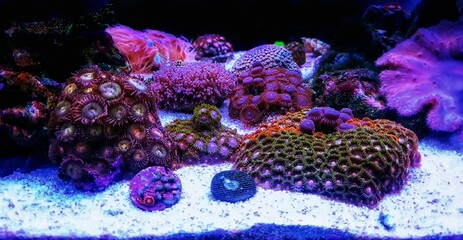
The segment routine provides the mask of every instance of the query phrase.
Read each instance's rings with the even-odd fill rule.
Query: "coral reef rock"
[[[350,109],[344,109],[340,111],[330,108],[317,108],[287,114],[260,125],[257,130],[243,137],[243,143],[234,156],[234,169],[243,171],[251,175],[259,186],[266,189],[285,190],[317,194],[332,199],[361,206],[375,207],[387,194],[395,193],[401,190],[406,182],[408,168],[419,166],[421,158],[418,148],[418,139],[413,132],[392,121],[383,119],[372,120],[368,118],[359,119],[352,118]]]
[[[103,190],[110,184],[122,173],[135,173],[149,166],[159,165],[169,167],[178,160],[173,143],[160,121],[156,104],[157,96],[142,78],[130,76],[127,72],[119,71],[103,71],[98,66],[92,65],[79,70],[71,76],[62,92],[54,109],[51,114],[48,125],[52,138],[49,148],[49,157],[53,163],[60,164],[59,176],[63,179],[72,181],[78,188],[86,190]]]
[[[283,68],[292,71],[301,71],[298,65],[293,58],[291,52],[284,47],[271,44],[264,44],[251,49],[247,51],[239,58],[235,61],[231,69],[231,70],[235,75],[240,76],[241,73],[245,73],[250,71],[253,66],[254,62],[260,62],[264,70],[275,68]]]
[[[256,125],[267,119],[271,114],[284,114],[289,111],[298,111],[312,106],[311,94],[311,90],[303,85],[301,72],[280,67],[276,67],[269,69],[265,69],[264,63],[256,60],[248,70],[239,74],[237,86],[233,90],[230,97],[230,101],[229,114],[231,118],[238,119],[245,124],[246,127],[251,127]]]
[[[182,120],[178,119],[166,125],[166,129],[171,137],[176,141],[177,151],[180,158],[180,162],[179,166],[204,163],[208,164],[212,164],[230,161],[230,157],[234,154],[241,142],[241,136],[234,130],[225,126],[221,125],[220,121],[222,117],[217,107],[209,104],[201,104],[195,108],[192,119],[190,120]]]

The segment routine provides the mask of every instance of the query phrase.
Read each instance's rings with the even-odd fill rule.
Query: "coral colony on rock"
[[[212,105],[203,103],[194,109],[192,120],[175,120],[166,126],[167,133],[176,141],[177,151],[180,159],[179,166],[204,163],[213,164],[227,162],[237,149],[241,141],[241,137],[236,131],[221,124],[221,115],[218,108]]]
[[[359,205],[375,206],[386,194],[399,192],[406,183],[408,168],[418,166],[421,158],[418,149],[418,138],[413,132],[392,121],[383,119],[372,120],[367,118],[361,119],[353,118],[351,109],[342,109],[338,111],[328,107],[324,107],[290,113],[260,125],[256,131],[244,137],[243,142],[234,157],[235,168],[250,174],[256,181],[258,185],[266,189],[285,190],[319,194],[331,198]]]
[[[199,238],[212,228],[201,223],[202,214],[237,217],[236,222],[246,224],[241,229],[259,227],[263,207],[269,216],[277,211],[267,195],[291,200],[274,200],[279,205],[293,204],[298,211],[282,220],[304,219],[287,224],[299,226],[319,226],[306,220],[320,208],[332,215],[338,214],[367,216],[358,239],[398,237],[413,228],[419,233],[413,236],[463,236],[463,226],[421,233],[421,226],[407,226],[398,231],[390,211],[402,203],[394,197],[413,195],[414,184],[461,183],[461,172],[455,179],[432,182],[430,176],[437,179],[429,164],[442,159],[425,143],[432,133],[449,134],[456,149],[463,146],[463,1],[456,1],[455,10],[459,20],[444,19],[428,26],[419,25],[426,15],[428,0],[424,0],[412,13],[397,2],[369,6],[361,18],[364,22],[361,36],[370,35],[372,48],[365,52],[339,51],[333,39],[320,39],[314,36],[293,37],[238,51],[223,33],[199,33],[190,40],[183,36],[149,28],[139,30],[114,21],[111,2],[97,13],[76,19],[53,18],[45,21],[6,24],[1,38],[0,77],[0,191],[3,199],[0,203],[0,238],[63,237],[51,232],[41,234],[11,224],[22,225],[9,217],[15,214],[22,217],[28,215],[13,203],[13,190],[1,186],[11,178],[34,181],[56,181],[56,185],[66,189],[66,200],[55,201],[76,201],[75,205],[96,205],[102,209],[106,206],[89,200],[83,204],[77,201],[110,192],[109,198],[116,198],[121,220],[135,214],[135,220],[127,223],[133,229],[145,218],[152,219],[148,232],[102,230],[88,237],[145,238],[166,239],[177,233],[200,232],[183,238]],[[451,202],[452,219],[462,219],[461,187],[448,199],[440,199],[441,192],[419,191],[408,202],[415,211],[432,208],[438,203]],[[76,42],[90,37],[67,54],[66,59],[78,58],[79,62],[65,68],[67,78],[51,79],[53,68],[46,56],[56,56],[52,51],[70,51],[70,37]],[[293,236],[288,232],[276,236],[263,233],[259,236],[228,228],[217,227],[227,232],[216,238],[225,239],[312,239],[309,235]],[[315,238],[341,238],[357,227],[355,222],[345,227],[338,222],[320,227],[328,230]],[[46,176],[35,175],[40,169],[30,169],[19,177],[16,171],[32,161],[46,170]],[[159,228],[177,224],[178,219],[189,223],[187,227],[156,236]],[[36,192],[49,196],[53,191],[30,189],[28,185],[21,189],[29,194],[27,198],[37,200]],[[424,195],[437,197],[423,206],[415,202]],[[192,199],[198,195],[202,207],[197,216],[188,215],[198,209]],[[28,47],[27,42],[37,39],[48,48]],[[80,237],[81,232],[69,231],[64,237]],[[77,218],[52,207],[48,207],[70,219]],[[442,161],[437,165],[450,171],[449,163]],[[123,195],[112,196],[112,192],[122,188]],[[460,159],[454,169],[463,169]],[[244,221],[254,215],[256,220]],[[89,236],[84,230],[81,237]]]
[[[91,66],[74,73],[67,83],[58,100],[56,106],[52,112],[48,126],[52,135],[49,150],[49,159],[60,166],[59,174],[62,179],[68,180],[85,190],[103,190],[125,171],[135,173],[147,167],[155,165],[172,166],[174,162],[178,161],[174,143],[161,124],[156,103],[157,96],[143,79],[131,76],[127,72],[103,71],[97,66]]]

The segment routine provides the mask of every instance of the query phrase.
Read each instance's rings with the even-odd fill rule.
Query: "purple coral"
[[[382,82],[381,91],[387,97],[389,107],[397,110],[401,116],[410,116],[418,113],[426,106],[430,104],[431,108],[427,116],[427,124],[430,129],[438,131],[453,132],[461,131],[463,124],[463,107],[462,103],[463,89],[463,20],[461,19],[457,22],[444,21],[432,27],[419,29],[411,38],[401,43],[378,59],[375,64],[386,69],[380,73],[380,78]]]
[[[221,35],[217,34],[206,34],[198,37],[192,44],[195,50],[196,54],[195,59],[198,60],[211,60],[214,62],[225,62],[229,59],[233,57],[234,50],[230,42],[226,41],[225,37]]]
[[[249,50],[234,63],[231,70],[238,76],[242,73],[250,71],[253,66],[254,62],[260,62],[262,65],[262,69],[264,70],[276,68],[281,68],[286,69],[290,71],[296,71],[300,72],[300,68],[294,60],[290,51],[283,47],[270,44],[264,44]]]
[[[149,167],[141,171],[134,176],[130,182],[130,198],[135,205],[141,209],[147,211],[161,211],[174,205],[180,200],[182,188],[180,179],[173,171],[167,168],[159,166],[152,166],[154,167]]]
[[[211,104],[219,107],[231,92],[236,82],[236,78],[232,73],[225,69],[223,64],[205,61],[190,63],[182,65],[174,64],[167,64],[162,66],[159,71],[155,72],[153,76],[153,86],[160,95],[159,107],[164,109],[187,112],[193,112],[194,107],[203,103]]]
[[[217,107],[209,104],[201,104],[194,109],[192,120],[182,120],[178,119],[166,125],[166,129],[172,138],[177,141],[177,150],[180,160],[179,164],[174,168],[195,164],[212,164],[221,163],[229,160],[241,143],[241,136],[234,130],[225,126],[220,123],[221,116]]]

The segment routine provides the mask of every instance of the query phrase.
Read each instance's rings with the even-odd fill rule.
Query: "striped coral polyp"
[[[121,96],[122,95],[122,91],[121,87],[118,83],[114,82],[108,82],[101,84],[98,88],[101,95],[104,99],[108,100],[112,100],[117,98]]]

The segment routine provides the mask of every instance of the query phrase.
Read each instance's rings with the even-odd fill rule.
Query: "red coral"
[[[275,68],[264,70],[264,66],[258,61],[253,63],[248,72],[241,73],[238,78],[238,85],[234,88],[230,98],[229,114],[231,118],[238,118],[248,127],[253,126],[261,122],[272,114],[283,114],[289,111],[295,111],[311,107],[311,90],[303,86],[300,72],[296,71],[291,71],[284,68]]]
[[[180,60],[184,62],[190,62],[195,61],[195,54],[192,45],[187,41],[181,38],[178,38],[171,34],[156,30],[147,29],[143,31],[138,31],[122,25],[117,25],[112,27],[107,28],[106,32],[110,34],[117,49],[125,55],[127,56],[133,72],[136,73],[143,73],[150,72],[159,68],[163,64],[167,62]]]
[[[456,22],[444,21],[432,27],[419,29],[411,38],[401,43],[378,59],[375,64],[386,69],[379,74],[382,82],[381,90],[388,100],[388,106],[397,110],[400,115],[407,116],[418,114],[427,104],[432,106],[427,117],[427,124],[432,130],[451,132],[461,131],[463,124],[463,108],[461,102],[463,91],[463,30],[462,26],[463,20]]]

